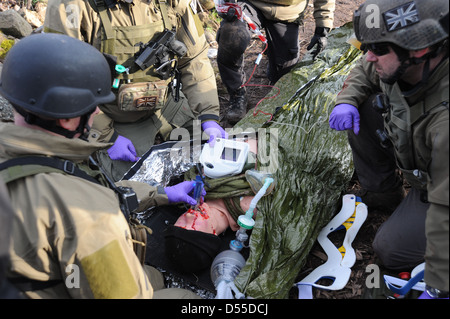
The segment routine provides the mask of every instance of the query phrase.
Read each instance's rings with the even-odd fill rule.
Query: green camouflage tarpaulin
[[[251,129],[259,130],[258,169],[275,173],[277,184],[274,192],[269,196],[263,197],[258,204],[258,213],[255,219],[256,223],[250,236],[250,255],[243,269],[235,280],[236,286],[249,297],[258,298],[287,298],[296,278],[320,231],[340,209],[340,197],[344,192],[353,173],[351,150],[348,144],[346,132],[338,132],[329,128],[328,119],[336,98],[349,72],[362,53],[346,42],[353,34],[351,23],[330,32],[326,49],[313,61],[307,57],[293,70],[275,84],[281,91],[277,98],[264,100],[257,108],[265,112],[274,114],[272,121],[268,122],[269,116],[251,111],[234,127],[243,131]],[[275,95],[278,91],[274,88],[267,96]]]

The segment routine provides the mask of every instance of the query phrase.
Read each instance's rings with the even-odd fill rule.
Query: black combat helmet
[[[33,34],[22,39],[10,49],[4,61],[0,82],[0,93],[16,108],[39,117],[55,119],[66,118],[73,118],[92,113],[99,104],[111,102],[115,99],[115,95],[111,92],[111,73],[108,63],[102,54],[92,46],[77,39],[62,34]]]

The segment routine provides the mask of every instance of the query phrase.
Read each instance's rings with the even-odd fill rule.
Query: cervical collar
[[[345,195],[343,198],[343,204],[340,211],[321,231],[318,237],[318,241],[328,257],[327,262],[318,267],[302,280],[296,284],[299,291],[299,299],[312,299],[312,287],[320,288],[330,290],[338,290],[344,288],[350,278],[351,268],[354,264],[356,260],[356,255],[354,250],[351,245],[357,233],[367,216],[367,207],[364,203],[356,202],[356,195]],[[347,230],[341,247],[337,248],[327,237],[330,233],[343,228]],[[323,278],[332,279],[333,283],[327,287],[316,283]]]

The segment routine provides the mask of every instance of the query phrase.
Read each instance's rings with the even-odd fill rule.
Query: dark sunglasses
[[[378,56],[382,56],[388,54],[390,51],[390,44],[388,43],[372,43],[370,44],[362,44],[361,46],[361,50],[365,53],[367,53],[367,51],[371,51],[374,55]]]

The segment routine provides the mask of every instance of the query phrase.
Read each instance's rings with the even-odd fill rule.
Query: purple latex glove
[[[418,298],[419,299],[449,299],[448,297],[446,298],[435,298],[430,295],[427,291],[426,289]]]
[[[420,299],[436,299],[432,297],[427,293],[429,292],[425,291],[417,298]]]
[[[166,193],[170,203],[184,202],[190,205],[196,205],[197,203],[195,199],[189,195],[194,190],[195,182],[193,181],[185,181],[180,183],[173,186],[165,187],[164,189]],[[203,188],[202,192],[202,196],[206,196],[206,192]]]
[[[355,106],[349,104],[343,103],[335,106],[333,110],[330,115],[329,122],[330,128],[334,129],[339,131],[352,129],[356,135],[359,134],[360,126],[360,116],[358,110]]]
[[[119,135],[113,145],[108,150],[109,157],[113,160],[119,160],[131,162],[136,162],[139,158],[137,155],[135,148],[132,142],[127,138]]]
[[[217,122],[210,120],[212,121],[207,121],[202,123],[201,126],[203,131],[208,134],[210,138],[209,139],[208,143],[209,143],[211,147],[213,147],[215,143],[215,138],[220,137],[224,139],[228,139],[228,134]]]

